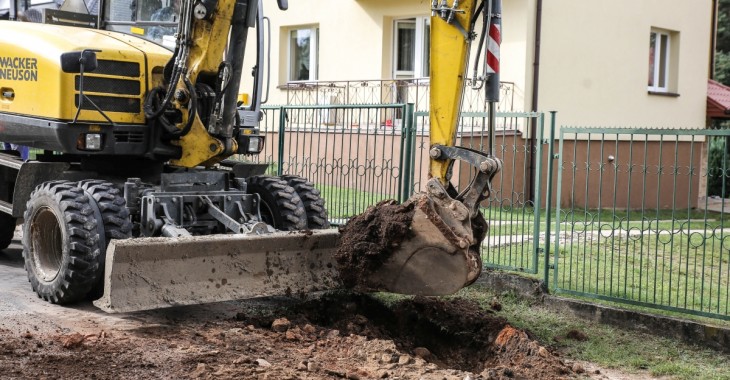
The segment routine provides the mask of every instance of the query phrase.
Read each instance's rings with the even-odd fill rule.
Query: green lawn
[[[389,199],[393,199],[394,195],[363,191],[331,185],[321,184],[316,184],[317,189],[319,189],[328,211],[330,219],[345,219],[364,212],[367,207],[374,205],[383,200]]]
[[[648,374],[654,376],[668,376],[674,379],[730,379],[730,355],[691,345],[673,339],[661,337],[661,333],[651,334],[619,329],[550,310],[539,304],[518,298],[511,294],[496,294],[484,287],[472,286],[461,291],[457,296],[475,300],[486,309],[496,296],[503,307],[496,315],[505,317],[514,326],[528,330],[535,335],[542,344],[558,350],[565,356],[572,359],[593,362],[605,368],[616,369],[624,372]],[[577,330],[586,334],[589,340],[582,342],[564,338],[570,330]]]
[[[688,235],[679,233],[659,235],[604,237],[589,236],[575,238],[568,244],[563,244],[560,248],[557,262],[558,266],[557,285],[562,289],[678,308],[730,316],[730,246],[726,245],[728,234],[721,241],[719,236],[706,237],[699,233]]]
[[[730,251],[728,246],[723,246],[722,241],[714,238],[704,240],[697,236],[646,235],[641,237],[586,238],[582,237],[561,244],[557,260],[557,278],[554,269],[556,262],[553,244],[550,248],[549,267],[551,290],[555,287],[580,294],[595,302],[595,295],[618,301],[640,302],[648,305],[652,304],[730,318]],[[537,255],[537,271],[532,263],[534,243],[528,242],[504,247],[483,249],[482,256],[486,264],[522,269],[526,276],[543,279],[545,255],[541,252]],[[652,309],[652,313],[668,313],[676,316],[691,317],[685,314]]]
[[[730,229],[730,223],[725,215],[695,210],[664,210],[624,211],[602,210],[562,209],[559,222],[552,211],[551,232],[560,231],[559,253],[556,260],[554,253],[554,236],[551,241],[549,258],[551,285],[591,297],[596,295],[619,301],[624,300],[718,315],[730,316]],[[546,212],[542,212],[536,225],[533,207],[518,208],[486,208],[482,210],[487,220],[492,222],[481,254],[486,266],[521,271],[531,276],[542,278],[545,266],[545,255],[540,251],[535,263],[535,229],[541,233],[539,248],[545,250],[544,234],[548,228]],[[397,191],[363,191],[335,185],[334,179],[328,179],[327,183],[318,183],[332,220],[340,223],[382,200],[396,198]],[[552,277],[555,263],[558,267],[557,278]]]

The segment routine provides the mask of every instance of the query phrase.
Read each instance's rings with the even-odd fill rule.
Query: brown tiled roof
[[[712,118],[730,119],[730,87],[724,85],[713,80],[708,80],[707,111],[707,117]]]

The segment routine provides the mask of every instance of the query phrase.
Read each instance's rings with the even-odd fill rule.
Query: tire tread
[[[319,190],[315,188],[313,183],[302,177],[294,175],[284,175],[280,177],[288,183],[294,189],[301,199],[304,205],[307,217],[307,224],[308,228],[313,230],[320,229],[326,229],[330,228],[330,224],[328,220],[328,213],[323,199]]]
[[[91,289],[99,275],[97,259],[101,252],[97,230],[97,221],[94,217],[90,198],[74,182],[58,181],[51,181],[39,185],[32,193],[26,207],[23,240],[23,254],[25,266],[32,289],[37,293],[39,297],[51,303],[64,304],[72,303],[83,299]],[[32,236],[30,232],[30,226],[33,210],[40,205],[35,204],[42,195],[53,199],[61,213],[62,221],[66,226],[61,228],[67,232],[68,255],[62,262],[58,277],[49,283],[42,283],[34,274],[31,253],[29,249]]]
[[[253,176],[248,179],[248,186],[249,192],[260,194],[262,202],[266,202],[272,208],[272,212],[279,215],[274,215],[274,228],[281,230],[288,231],[302,230],[307,228],[307,216],[304,204],[296,191],[281,178],[270,176]]]

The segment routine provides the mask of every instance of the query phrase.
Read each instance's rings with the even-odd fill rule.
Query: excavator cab
[[[179,16],[182,0],[109,0],[104,2],[105,6],[101,16],[106,29],[125,33],[137,36],[163,46],[172,51],[175,47],[175,35],[179,21]]]

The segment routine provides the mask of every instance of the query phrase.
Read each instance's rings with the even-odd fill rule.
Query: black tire
[[[129,212],[126,207],[126,203],[120,191],[112,183],[101,180],[86,180],[78,182],[78,187],[85,191],[86,195],[92,198],[96,203],[98,210],[98,217],[103,222],[98,224],[98,230],[100,237],[100,245],[101,251],[97,261],[99,269],[99,278],[91,290],[88,294],[87,298],[94,300],[100,298],[103,294],[103,285],[106,251],[108,245],[112,239],[126,239],[132,237],[132,229],[133,225],[129,219]]]
[[[75,183],[60,181],[42,183],[33,191],[28,202],[24,216],[23,235],[23,255],[26,269],[31,286],[40,298],[52,303],[63,304],[72,303],[83,299],[95,284],[99,276],[98,257],[101,251],[99,244],[100,238],[93,200]]]
[[[286,183],[283,179],[270,176],[255,176],[248,179],[248,192],[254,194],[258,194],[261,199],[260,209],[262,220],[279,230],[288,231],[303,230],[307,228],[307,217],[304,204],[294,189]]]
[[[15,218],[8,214],[0,213],[0,250],[6,249],[11,243],[13,239],[16,227],[16,218]]]
[[[322,199],[320,191],[314,187],[313,183],[302,177],[294,175],[284,175],[280,177],[285,180],[298,194],[304,205],[307,217],[307,227],[312,230],[323,229],[327,229],[331,227],[328,221],[328,215],[324,200]]]

